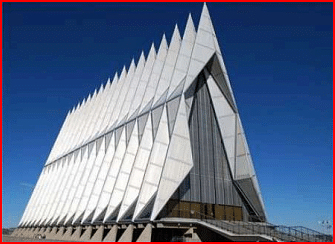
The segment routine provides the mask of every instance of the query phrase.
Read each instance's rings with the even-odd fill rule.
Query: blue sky
[[[209,3],[208,6],[224,57],[257,173],[270,222],[276,224],[301,225],[322,231],[318,221],[332,218],[332,177],[333,173],[332,158],[332,3]],[[164,32],[170,40],[176,22],[183,34],[188,14],[191,13],[197,27],[203,3],[130,3],[118,4],[112,3],[86,4],[68,3],[4,3],[3,8],[3,170],[3,225],[7,227],[16,226],[28,201],[30,195],[68,111],[91,93],[124,65],[128,68],[132,58],[138,59],[143,48],[146,56],[153,41],[157,49]]]

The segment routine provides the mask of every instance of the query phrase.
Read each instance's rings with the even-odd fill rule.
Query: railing
[[[215,226],[235,234],[254,234],[265,235],[282,241],[293,242],[332,242],[332,236],[300,226],[295,226],[291,227],[280,225],[274,225],[267,222],[250,222],[236,221],[220,220],[216,219],[212,216],[208,216],[196,211],[192,210],[175,210],[170,213],[174,216],[190,216],[190,218],[197,219]]]

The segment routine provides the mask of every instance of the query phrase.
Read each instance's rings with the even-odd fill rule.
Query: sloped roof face
[[[160,212],[175,192],[182,186],[189,201],[202,201],[207,203],[241,205],[242,197],[258,216],[265,218],[265,210],[245,135],[208,9],[204,4],[197,32],[190,15],[182,38],[176,26],[169,46],[164,35],[157,52],[153,44],[146,58],[143,52],[136,65],[133,59],[127,71],[124,66],[122,72],[97,90],[68,114],[61,129],[19,225],[42,225],[98,223],[125,219],[136,221],[144,213],[152,220],[156,219]],[[215,186],[216,194],[212,193],[212,186]],[[196,182],[203,182],[202,189]],[[198,199],[198,195],[202,195],[203,199]],[[185,185],[187,179],[191,182]],[[203,188],[207,183],[209,188]]]

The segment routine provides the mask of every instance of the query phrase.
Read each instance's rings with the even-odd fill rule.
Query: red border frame
[[[70,1],[66,0],[38,0],[34,1],[26,0],[13,0],[11,1],[1,0],[0,13],[0,21],[1,27],[0,40],[2,45],[2,35],[3,34],[2,30],[3,22],[2,24],[3,19],[2,15],[3,11],[2,4],[4,2],[91,2],[93,1],[85,0],[74,0]],[[216,1],[210,0],[212,1],[205,1],[207,2],[318,2],[320,1],[312,0],[272,0],[266,1],[268,0],[259,0],[255,1],[247,0],[240,0],[220,1]],[[1,118],[0,124],[1,126],[1,133],[0,142],[2,146],[2,114],[3,116],[2,109],[2,91],[3,93],[2,86],[2,63],[3,59],[2,52],[0,52],[1,66],[0,65],[1,81],[0,94],[1,94],[0,98],[1,108],[0,106]],[[96,2],[158,2],[156,1],[151,0],[141,1],[126,1],[122,0],[118,1],[104,0],[100,0]],[[163,2],[204,2],[204,1],[196,0],[190,1],[192,0],[177,1],[179,0],[168,0]],[[319,2],[332,2],[333,4],[333,16],[334,14],[335,7],[334,3],[334,0],[324,0]],[[333,18],[333,51],[335,47],[334,36],[334,16]],[[334,79],[334,52],[333,54],[333,81]],[[2,189],[2,166],[1,169],[1,180],[0,184]],[[1,229],[2,227],[2,211],[0,212],[1,220]],[[2,148],[1,146],[0,153],[1,158],[2,160]],[[335,115],[333,112],[333,120],[335,120]],[[333,85],[333,94],[335,91],[335,89]],[[1,196],[1,207],[2,205],[2,194]],[[164,243],[170,243],[168,242],[161,242]],[[335,104],[333,99],[333,105]],[[334,137],[334,131],[333,133],[333,139]],[[333,141],[334,143],[334,138]]]

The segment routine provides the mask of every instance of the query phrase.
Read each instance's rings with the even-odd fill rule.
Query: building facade
[[[190,15],[182,37],[176,25],[169,45],[164,35],[157,51],[153,44],[146,58],[143,52],[136,65],[133,59],[127,71],[125,66],[120,75],[117,74],[76,107],[68,113],[18,226],[27,233],[48,233],[50,238],[65,238],[67,231],[70,238],[80,229],[78,238],[84,235],[81,230],[99,226],[112,232],[114,226],[123,224],[131,226],[167,219],[207,219],[234,221],[254,221],[261,222],[266,220],[265,210],[253,164],[233,93],[207,6],[204,4],[197,31]],[[89,238],[94,237],[92,231]]]

